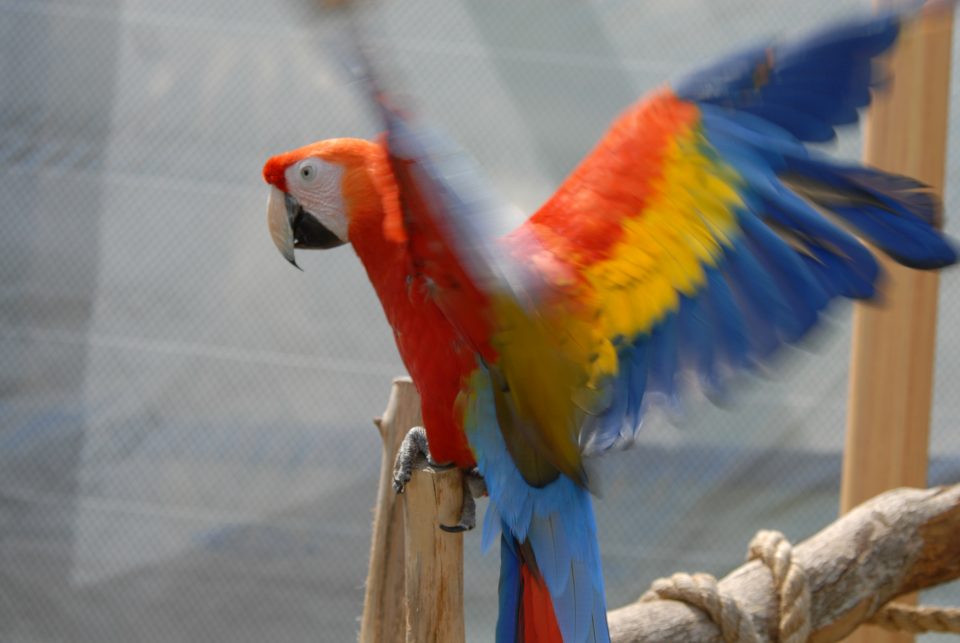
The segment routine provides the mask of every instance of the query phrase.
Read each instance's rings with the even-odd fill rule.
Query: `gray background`
[[[387,326],[351,249],[301,254],[302,274],[285,265],[268,240],[260,167],[269,155],[325,136],[372,136],[375,125],[342,75],[335,51],[345,24],[334,14],[313,12],[306,0],[265,3],[252,0],[0,0],[0,640],[5,642],[112,641],[350,641],[358,627],[380,443],[369,420],[384,408],[391,377],[402,372]],[[384,0],[365,16],[367,27],[422,110],[476,155],[498,188],[526,212],[543,201],[617,113],[641,92],[757,37],[792,33],[865,8],[860,2],[759,0],[533,0]],[[831,321],[766,381],[754,380],[729,409],[696,404],[681,423],[650,422],[637,448],[604,461],[598,513],[610,606],[633,600],[654,578],[679,570],[723,573],[737,564],[757,528],[777,528],[800,540],[836,517],[849,345],[848,307],[831,309]],[[943,278],[930,483],[960,480],[960,329],[960,283],[954,270]],[[480,555],[478,534],[466,537],[468,639],[490,640],[496,611],[497,554]],[[947,210],[955,213],[960,115],[954,82]],[[944,588],[925,598],[960,603],[960,589]],[[855,134],[842,139],[837,151],[855,157],[860,145]],[[960,234],[956,215],[947,226]]]

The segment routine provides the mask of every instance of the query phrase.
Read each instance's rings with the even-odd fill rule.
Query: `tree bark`
[[[792,558],[805,569],[811,594],[811,642],[822,643],[840,640],[896,596],[943,583],[960,577],[960,489],[959,485],[924,490],[898,489],[885,493],[861,505],[806,541],[794,547]],[[675,641],[681,643],[722,641],[716,626],[698,609],[673,601],[635,602],[609,613],[611,636],[615,643]],[[721,591],[734,597],[748,612],[761,641],[777,641],[778,605],[770,572],[760,561],[752,561],[733,571],[718,583]]]

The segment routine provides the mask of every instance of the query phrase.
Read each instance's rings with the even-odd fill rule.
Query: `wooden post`
[[[848,417],[841,490],[841,512],[845,512],[867,499],[896,486],[926,487],[926,481],[937,306],[938,274],[909,270],[885,260],[882,265],[887,276],[882,286],[882,301],[876,304],[859,304],[855,307]],[[905,27],[890,61],[892,84],[889,91],[878,93],[867,118],[865,137],[865,162],[889,171],[912,176],[943,191],[952,21],[952,11],[939,10]],[[847,640],[859,643],[909,643],[913,637],[865,626]]]
[[[465,636],[463,612],[463,534],[449,533],[438,528],[440,524],[454,525],[459,521],[463,496],[463,473],[458,469],[437,470],[427,467],[414,471],[404,493],[406,554],[405,563],[407,613],[406,632],[406,643],[463,643]]]
[[[370,557],[359,643],[403,643],[406,624],[404,596],[405,588],[404,565],[404,521],[402,508],[392,485],[393,464],[400,444],[409,429],[422,424],[419,396],[409,377],[394,379],[388,404],[383,416],[374,421],[383,440],[383,453],[377,500],[374,517]]]

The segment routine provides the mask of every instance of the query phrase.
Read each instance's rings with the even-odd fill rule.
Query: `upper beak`
[[[275,186],[271,186],[267,209],[268,225],[272,240],[284,258],[294,266],[300,268],[295,261],[293,223],[299,206],[293,198],[283,192]]]
[[[268,203],[268,224],[271,236],[276,246],[286,260],[299,269],[294,252],[294,248],[315,249],[329,249],[346,243],[328,229],[309,213],[305,211],[294,197],[271,185]]]

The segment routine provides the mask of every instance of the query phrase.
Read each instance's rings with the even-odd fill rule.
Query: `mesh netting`
[[[0,640],[18,643],[32,641],[350,641],[358,628],[381,443],[369,419],[383,411],[392,376],[402,373],[391,335],[361,267],[349,249],[300,255],[301,274],[278,257],[267,236],[261,165],[270,154],[327,136],[372,136],[374,124],[342,75],[335,49],[344,25],[334,13],[315,12],[307,1],[193,0],[1,0],[0,10],[0,196],[4,210],[0,256]],[[535,209],[600,135],[610,119],[643,90],[761,36],[796,32],[865,7],[856,2],[727,0],[563,1],[416,0],[378,3],[364,20],[425,112],[477,156],[499,189],[524,210]],[[635,599],[651,580],[681,569],[722,574],[739,561],[748,538],[760,527],[778,528],[796,542],[836,517],[849,345],[848,309],[830,310],[831,321],[768,381],[754,381],[728,410],[700,404],[678,425],[652,419],[635,448],[605,461],[598,512],[610,606]],[[951,273],[943,279],[930,483],[960,480],[959,330],[960,281]],[[490,640],[496,611],[497,553],[481,556],[478,536],[467,535],[466,605],[469,640]],[[949,187],[960,185],[960,117],[952,118]],[[860,141],[852,134],[838,144],[839,153],[856,157]],[[958,602],[958,590],[946,588],[928,598]],[[947,224],[959,237],[958,216]]]

